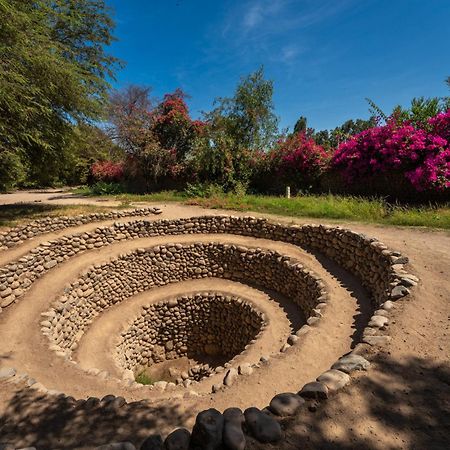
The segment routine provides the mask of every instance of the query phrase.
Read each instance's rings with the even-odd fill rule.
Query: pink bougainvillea
[[[91,170],[93,176],[96,181],[113,182],[117,182],[122,180],[124,172],[124,168],[121,162],[117,163],[110,161],[98,161],[92,165]]]
[[[328,155],[322,146],[317,144],[313,139],[309,137],[303,132],[299,132],[280,141],[273,151],[268,155],[278,174],[290,182],[292,182],[299,187],[306,187],[315,181],[327,165]]]
[[[417,191],[432,190],[443,190],[450,187],[450,151],[448,138],[450,134],[450,127],[449,112],[430,119],[431,131],[416,128],[408,123],[398,124],[392,119],[385,125],[372,128],[364,131],[354,136],[339,146],[332,159],[332,166],[340,171],[348,182],[362,181],[366,178],[389,173],[399,173],[409,181]]]
[[[450,145],[450,109],[437,115],[429,120],[429,123],[431,127],[432,132],[436,135],[447,140]]]

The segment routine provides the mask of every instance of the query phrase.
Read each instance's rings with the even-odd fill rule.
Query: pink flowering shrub
[[[96,181],[111,182],[118,182],[123,179],[124,171],[124,167],[122,162],[117,163],[110,161],[98,161],[92,165],[91,170],[92,176]]]
[[[442,138],[446,139],[450,145],[450,110],[439,114],[432,118],[428,121],[432,131],[432,133]]]
[[[303,132],[299,132],[279,142],[277,146],[268,156],[275,168],[277,175],[284,179],[286,183],[289,183],[298,188],[307,188],[315,183],[327,165],[328,161],[328,155],[322,146],[317,143]]]
[[[398,124],[392,119],[385,125],[368,129],[354,136],[339,146],[332,159],[332,167],[341,172],[348,183],[362,182],[371,177],[393,173],[399,173],[418,191],[432,190],[441,191],[450,187],[450,150],[448,138],[450,134],[450,114],[444,113],[430,119],[431,132],[416,128],[408,123]]]

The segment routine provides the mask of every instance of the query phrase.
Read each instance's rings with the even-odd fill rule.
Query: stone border
[[[138,208],[126,211],[113,211],[106,213],[93,213],[85,215],[68,216],[48,217],[42,218],[23,225],[12,228],[7,231],[0,232],[0,251],[9,249],[37,236],[53,232],[75,226],[112,219],[118,219],[126,217],[141,216],[145,216],[151,213],[157,215],[162,213],[161,209],[154,207],[148,207],[146,208]]]
[[[403,270],[403,266],[408,260],[397,252],[389,251],[386,246],[373,238],[338,227],[314,225],[291,226],[271,223],[264,219],[258,219],[251,217],[216,216],[203,216],[185,219],[152,221],[137,221],[126,223],[116,223],[110,227],[99,227],[94,232],[78,233],[48,242],[43,243],[15,262],[7,265],[0,269],[0,311],[18,300],[31,285],[33,281],[58,264],[83,251],[94,248],[99,248],[120,241],[145,237],[168,235],[199,234],[220,234],[225,233],[256,237],[286,242],[322,253],[358,277],[362,283],[371,293],[376,306],[389,299],[401,298],[409,293],[408,288],[412,282],[407,273]]]

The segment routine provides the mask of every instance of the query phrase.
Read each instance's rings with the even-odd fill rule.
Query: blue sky
[[[390,111],[395,104],[407,105],[414,96],[444,96],[450,94],[444,80],[450,73],[450,0],[106,0],[115,11],[117,41],[112,45],[111,52],[126,62],[126,67],[119,72],[114,87],[119,88],[128,84],[151,85],[157,98],[180,87],[191,96],[189,103],[192,115],[197,119],[203,111],[211,108],[213,99],[220,96],[231,96],[240,78],[264,64],[266,76],[274,81],[274,104],[282,127],[292,127],[299,115],[307,116],[309,125],[317,129],[332,128],[351,118],[368,118],[367,96],[372,99],[385,110]]]

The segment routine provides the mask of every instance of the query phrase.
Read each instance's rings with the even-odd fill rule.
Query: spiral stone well
[[[0,304],[6,318],[15,317],[30,331],[29,338],[40,349],[23,357],[13,352],[17,367],[8,372],[14,378],[19,370],[27,370],[21,376],[29,388],[50,395],[67,394],[64,398],[79,405],[100,405],[151,402],[159,409],[165,401],[181,400],[213,409],[216,399],[223,409],[239,399],[245,405],[248,390],[263,386],[262,397],[277,393],[279,384],[291,386],[304,369],[314,375],[310,383],[301,382],[294,393],[281,392],[283,397],[267,398],[269,416],[256,408],[248,408],[240,423],[246,425],[240,430],[263,442],[279,442],[282,437],[277,418],[294,414],[306,401],[326,399],[349,383],[353,371],[367,369],[366,350],[390,342],[386,331],[393,302],[407,295],[418,280],[404,269],[409,260],[373,238],[337,227],[315,225],[289,226],[251,217],[202,216],[175,220],[139,220],[102,227],[44,242],[0,268]],[[348,351],[333,355],[328,327],[335,326],[333,334],[339,334],[332,318],[342,309],[347,312],[352,295],[343,296],[345,303],[338,304],[333,296],[347,289],[328,268],[334,266],[343,271],[360,292],[366,292],[371,302],[364,306],[372,313],[362,327],[351,319],[347,320],[348,326],[359,327],[359,343],[337,347]],[[103,318],[114,313],[119,325],[104,335],[115,345],[98,347],[98,352],[114,349],[105,364],[111,369],[84,366],[79,360],[79,353]],[[219,411],[198,414],[192,435],[183,433],[192,448],[202,448],[202,426],[214,422],[217,433],[217,447],[224,443],[226,422]],[[161,378],[148,387],[136,382],[136,376],[163,364],[172,370],[170,379]],[[12,328],[6,328],[8,336],[1,336],[0,351],[7,353],[9,344],[26,349],[26,340]],[[305,360],[303,355],[314,358],[307,348],[314,338],[324,347],[324,358],[335,358],[326,367],[318,360]],[[198,290],[170,295],[164,293],[183,283],[199,283]],[[33,334],[36,320],[25,321],[29,308],[39,317],[38,334]],[[11,246],[21,246],[12,229],[7,235]],[[71,220],[49,226],[49,231],[71,226]],[[272,370],[275,374],[275,386],[264,386]],[[273,430],[269,441],[260,435],[261,428]],[[205,290],[201,283],[208,279],[218,287]],[[58,274],[66,282],[50,284],[53,274]],[[225,282],[230,290],[235,286],[242,292],[233,294],[223,289]],[[63,374],[54,377],[43,365]],[[43,221],[37,233],[48,232]],[[157,422],[159,427],[167,432],[163,423]],[[193,426],[192,419],[182,425]],[[81,262],[88,262],[81,271]],[[142,434],[136,441],[144,442]]]
[[[120,365],[136,374],[158,363],[186,358],[198,362],[194,366],[189,368],[188,376],[176,379],[178,385],[186,379],[197,381],[210,374],[218,365],[223,365],[240,353],[257,338],[264,325],[264,314],[256,310],[254,306],[239,297],[206,292],[169,299],[168,301],[144,306],[142,314],[136,318],[130,327],[121,334],[120,342],[117,346],[117,358]]]

